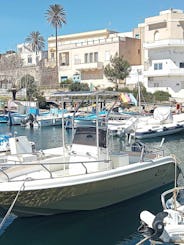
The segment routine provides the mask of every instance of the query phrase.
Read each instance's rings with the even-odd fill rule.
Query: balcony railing
[[[155,76],[153,77],[158,76],[184,76],[184,68],[174,68],[176,69],[160,70],[152,70],[144,71],[144,76],[146,77]]]
[[[103,62],[94,62],[92,63],[85,63],[75,64],[75,69],[80,70],[89,70],[102,69],[103,67]]]
[[[184,43],[184,40],[182,39],[168,39],[164,40],[160,40],[147,43],[145,43],[144,42],[143,47],[149,49],[163,47],[175,46],[176,47],[183,47]]]

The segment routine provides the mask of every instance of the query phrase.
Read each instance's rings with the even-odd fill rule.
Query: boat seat
[[[26,136],[19,136],[17,137],[13,137],[9,139],[10,150],[11,154],[18,154],[29,153],[29,154],[33,152],[33,151],[32,147],[31,142],[30,143]]]
[[[124,166],[129,165],[129,155],[127,153],[121,154],[123,153],[112,153],[110,156],[111,162],[112,160],[113,168],[121,167]]]
[[[23,175],[34,173],[34,172],[44,170],[44,168],[40,165],[20,165],[22,166],[17,166],[11,167],[3,171],[7,174],[6,175],[1,172],[0,175],[0,182],[8,181],[7,176],[9,177],[9,180],[11,180],[15,178],[17,178]],[[49,177],[49,172],[48,175]]]
[[[37,156],[32,154],[18,154],[16,155],[8,155],[7,158],[8,163],[12,163],[11,162],[14,164],[18,163],[22,162],[20,163],[28,162],[32,162],[37,160]]]

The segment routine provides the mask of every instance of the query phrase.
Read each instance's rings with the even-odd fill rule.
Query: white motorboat
[[[182,131],[184,131],[184,126],[180,124],[174,123],[167,123],[169,124],[157,125],[142,125],[142,127],[136,129],[135,133],[133,133],[133,136],[138,139],[152,138],[155,137],[161,137],[178,133]]]
[[[182,131],[184,131],[184,119],[183,115],[172,115],[170,107],[159,107],[155,109],[153,116],[138,117],[134,124],[127,132],[127,133],[131,133],[131,135],[138,139],[152,138],[155,137],[161,137],[169,135],[178,133]]]
[[[132,126],[133,128],[136,120],[137,120],[136,117],[124,118],[122,120],[121,116],[119,119],[108,119],[107,123],[109,132],[109,134],[117,136],[122,136],[127,132],[132,131]]]
[[[11,138],[10,143],[11,153],[0,158],[1,165],[0,180],[0,207],[8,210],[11,206],[11,211],[15,214],[21,216],[48,215],[60,213],[98,209],[121,202],[162,186],[174,181],[175,159],[171,156],[164,156],[164,152],[160,149],[156,149],[156,151],[149,151],[143,146],[138,145],[138,151],[135,144],[127,151],[122,151],[114,152],[108,140],[106,128],[100,128],[97,121],[96,127],[91,127],[77,128],[73,138],[72,144],[66,146],[63,133],[63,147],[53,148],[40,151],[33,151],[32,147],[29,141],[24,138],[16,137]],[[98,98],[98,92],[94,94]],[[62,127],[62,133],[65,128]]]
[[[19,195],[12,211],[17,215],[42,215],[76,211],[83,210],[90,210],[105,207],[123,201],[164,185],[173,181],[174,175],[174,159],[170,156],[161,156],[159,152],[144,152],[144,161],[143,158],[143,151],[137,151],[135,150],[121,153],[109,152],[106,143],[106,138],[104,130],[100,129],[99,134],[99,147],[95,146],[96,142],[96,133],[93,128],[77,128],[73,144],[66,149],[62,147],[45,150],[41,152],[32,152],[32,148],[28,141],[21,142],[21,138],[15,137],[11,138],[11,143],[12,151],[10,155],[1,157],[1,163],[2,167],[0,175],[0,207],[8,209],[19,191]]]

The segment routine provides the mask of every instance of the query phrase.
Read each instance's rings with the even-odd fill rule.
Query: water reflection
[[[142,237],[136,232],[139,225],[139,215],[142,210],[146,209],[150,210],[154,213],[156,213],[161,209],[160,200],[160,193],[169,187],[168,186],[155,191],[148,193],[141,196],[110,207],[88,212],[80,212],[76,213],[43,217],[21,218],[17,218],[5,231],[0,238],[0,242],[4,245],[12,244],[19,245],[23,244],[29,245],[33,244],[35,245],[39,244],[50,245],[60,244],[71,245],[69,244],[81,245],[85,244],[92,245],[108,245],[131,244],[136,244]]]

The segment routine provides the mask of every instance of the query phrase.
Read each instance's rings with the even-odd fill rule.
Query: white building
[[[23,44],[18,44],[17,47],[17,54],[21,57],[23,62],[23,66],[29,66],[38,65],[38,64],[43,58],[47,58],[45,56],[45,54],[46,56],[45,51],[38,51],[37,53],[33,51],[32,51],[31,47],[29,43],[21,43]]]
[[[122,56],[132,65],[141,65],[141,59],[140,50],[141,46],[140,39],[132,38],[132,33],[128,33],[124,34],[105,29],[103,30],[92,31],[86,32],[60,36],[58,38],[58,60],[59,82],[61,82],[67,79],[71,79],[75,82],[80,82],[87,83],[91,87],[99,87],[103,88],[114,85],[104,76],[104,67],[110,63],[110,58],[114,56],[116,53],[120,56]],[[48,40],[48,62],[49,66],[55,66],[56,51],[55,46],[55,37],[50,37]]]
[[[116,54],[123,56],[132,65],[132,71],[130,75],[126,80],[127,85],[135,86],[139,82],[143,82],[147,90],[152,93],[159,90],[166,91],[170,93],[172,97],[180,98],[184,96],[184,14],[183,10],[174,9],[170,9],[165,11],[161,11],[158,16],[149,17],[145,19],[144,23],[140,23],[132,32],[125,33],[121,33],[108,30],[102,30],[66,35],[58,36],[58,58],[59,82],[69,79],[76,81],[86,82],[90,85],[104,87],[112,86],[112,84],[104,75],[104,67],[110,62],[110,58]],[[55,37],[48,38],[48,62],[49,66],[55,66]]]
[[[144,68],[143,75],[144,83],[146,87],[149,92],[154,92],[158,90],[166,91],[170,93],[172,97],[176,97],[180,98],[184,97],[184,12],[181,10],[174,9],[170,9],[165,11],[161,11],[159,16],[157,16],[146,18],[144,23],[140,27],[142,35],[141,34],[142,43],[143,57],[142,57]]]

